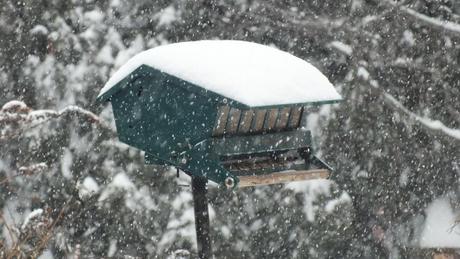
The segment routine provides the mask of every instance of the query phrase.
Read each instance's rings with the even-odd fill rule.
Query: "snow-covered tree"
[[[459,71],[460,7],[457,1],[392,0],[308,1],[126,1],[122,0],[84,1],[22,1],[0,0],[0,161],[0,256],[37,256],[44,253],[58,258],[75,255],[86,257],[120,256],[159,257],[194,253],[195,237],[190,188],[182,186],[183,180],[176,180],[174,171],[164,168],[144,165],[141,152],[117,142],[110,107],[95,104],[95,97],[112,72],[141,50],[172,42],[203,39],[239,39],[275,46],[311,62],[330,78],[346,100],[338,105],[309,108],[308,127],[312,128],[320,154],[335,167],[334,182],[322,181],[247,189],[233,192],[210,188],[212,239],[216,258],[320,258],[355,258],[404,257],[408,248],[417,244],[417,237],[426,206],[438,197],[448,195],[458,209],[458,176],[460,172],[460,76]]]

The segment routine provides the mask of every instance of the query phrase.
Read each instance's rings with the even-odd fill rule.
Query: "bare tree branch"
[[[442,20],[425,15],[414,10],[410,8],[396,3],[392,1],[385,1],[391,5],[400,7],[399,8],[399,10],[408,15],[432,27],[445,30],[451,32],[456,33],[456,34],[460,33],[460,24],[454,22]]]
[[[424,22],[426,24],[441,28],[445,30],[457,33],[460,33],[460,24],[455,23],[453,22],[441,20],[419,13],[414,10],[407,7],[402,6],[401,5],[400,10],[407,14],[408,14],[417,19]]]
[[[460,141],[460,129],[453,129],[446,126],[441,121],[419,116],[408,109],[400,102],[397,99],[380,88],[378,82],[370,78],[367,73],[367,77],[361,77],[370,83],[371,88],[378,92],[379,95],[383,97],[384,103],[388,105],[404,116],[417,123],[432,132],[441,133],[450,137],[456,140],[456,141]]]
[[[74,114],[83,118],[91,124],[94,124],[114,135],[116,133],[95,114],[78,106],[68,106],[59,111],[51,110],[31,110],[25,103],[14,100],[5,104],[0,111],[0,126],[3,126],[3,131],[0,127],[0,140],[13,138],[18,136],[24,132],[44,123],[52,119],[56,119],[65,116]],[[13,134],[8,134],[4,128],[9,125],[15,127],[15,129],[19,129],[19,133],[17,131]]]
[[[456,139],[460,141],[460,129],[453,129],[446,126],[441,121],[419,116],[416,114],[410,111],[404,106],[395,98],[388,93],[384,93],[384,98],[393,105],[392,106],[398,109],[404,113],[412,119],[418,122],[425,127],[430,129],[430,130],[442,132],[444,134]]]

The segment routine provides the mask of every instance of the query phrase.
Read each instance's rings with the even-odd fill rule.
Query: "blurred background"
[[[175,170],[161,167],[145,166],[141,152],[117,141],[110,105],[95,104],[95,98],[111,74],[132,56],[143,50],[174,42],[207,39],[231,39],[251,41],[279,48],[310,62],[327,76],[344,98],[342,103],[309,108],[305,126],[314,133],[316,152],[336,169],[332,179],[228,191],[212,186],[209,190],[213,251],[215,258],[431,258],[434,253],[453,254],[460,246],[460,202],[459,198],[460,148],[460,0],[412,0],[404,1],[350,0],[284,1],[274,0],[202,1],[50,0],[20,1],[0,0],[0,108],[0,233],[0,257],[83,258],[119,257],[132,258],[193,258],[196,251],[192,198],[187,177],[176,178]]]

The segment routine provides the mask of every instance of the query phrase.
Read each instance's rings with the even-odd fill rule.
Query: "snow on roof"
[[[420,239],[420,246],[427,248],[460,248],[460,227],[456,221],[456,216],[447,198],[442,198],[435,200],[430,204],[426,210],[426,217],[424,227]]]
[[[252,107],[285,104],[319,102],[341,100],[340,96],[325,76],[317,69],[309,63],[286,52],[270,47],[251,42],[224,40],[207,40],[203,41],[184,42],[161,46],[140,53],[133,57],[116,72],[112,76],[100,92],[99,97],[105,93],[141,65],[146,65],[194,84],[221,95]]]

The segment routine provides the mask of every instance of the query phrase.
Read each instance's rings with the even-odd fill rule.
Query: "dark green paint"
[[[213,97],[211,93],[205,95],[200,92],[198,87],[188,87],[186,82],[145,66],[133,72],[134,76],[130,76],[131,81],[123,81],[114,88],[120,89],[116,92],[112,92],[110,96],[114,112],[117,129],[121,141],[147,152],[161,159],[168,160],[186,150],[197,143],[210,136],[217,113],[216,107],[219,102],[219,97]]]
[[[243,154],[254,154],[266,152],[289,150],[311,146],[311,136],[309,131],[297,130],[248,136],[238,136],[219,138],[212,138],[212,132],[217,116],[218,107],[224,104],[243,110],[252,108],[246,105],[155,69],[146,65],[142,65],[100,97],[98,101],[109,100],[112,104],[116,125],[120,141],[145,151],[145,162],[163,165],[172,165],[193,176],[204,177],[222,185],[229,176],[238,184],[238,178],[219,163],[221,157]],[[259,107],[252,109],[293,106],[297,104]]]

